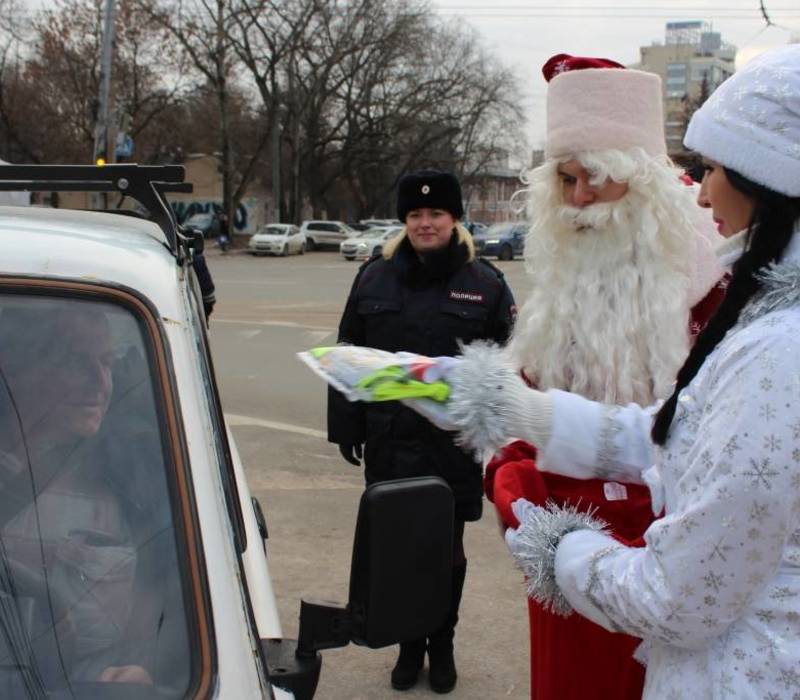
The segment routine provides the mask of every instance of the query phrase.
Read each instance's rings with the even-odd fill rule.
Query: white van
[[[355,642],[379,647],[435,630],[448,606],[436,584],[449,569],[450,541],[431,538],[430,532],[445,532],[453,495],[436,479],[383,485],[366,492],[355,538],[348,605],[302,602],[299,641],[283,639],[265,550],[266,516],[250,493],[237,449],[222,412],[192,258],[202,248],[202,235],[183,235],[164,200],[164,191],[186,191],[181,166],[0,166],[0,189],[124,191],[148,208],[151,221],[117,214],[0,206],[0,486],[0,698],[120,700],[190,698],[312,698],[320,671],[319,649]],[[411,538],[379,523],[384,517],[394,524],[407,518],[412,500]]]

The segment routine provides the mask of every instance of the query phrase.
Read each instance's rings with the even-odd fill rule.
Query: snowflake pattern
[[[771,434],[764,436],[764,450],[771,452],[777,452],[781,450],[782,440],[775,435]]]
[[[769,301],[754,306],[715,348],[689,386],[683,392],[666,447],[656,452],[656,465],[661,471],[667,503],[667,515],[654,522],[646,532],[647,550],[622,549],[612,562],[600,560],[594,575],[590,608],[597,604],[612,623],[624,631],[642,630],[649,657],[645,696],[648,700],[667,698],[800,698],[800,661],[795,657],[800,645],[800,586],[794,578],[781,573],[782,567],[800,567],[800,400],[800,306],[782,310]],[[792,274],[794,289],[800,290],[800,264]],[[616,445],[624,444],[627,436],[617,433]],[[763,90],[773,89],[765,79]]]
[[[771,404],[767,403],[759,406],[759,417],[763,420],[768,422],[774,420],[776,413],[775,408]]]
[[[772,478],[780,473],[770,468],[771,463],[768,457],[757,460],[750,458],[751,470],[743,472],[743,475],[751,478],[754,485],[759,486],[763,485],[768,490],[772,488]]]

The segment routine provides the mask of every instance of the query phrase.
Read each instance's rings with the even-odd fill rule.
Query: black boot
[[[429,671],[429,682],[431,689],[438,693],[449,693],[455,687],[457,679],[457,673],[454,660],[454,653],[453,640],[455,627],[458,621],[458,614],[466,572],[466,561],[464,563],[453,568],[452,573],[451,607],[442,626],[428,641]]]
[[[411,688],[416,684],[419,673],[423,665],[426,648],[426,638],[400,643],[400,653],[396,664],[391,673],[391,684],[394,689],[399,690],[405,690]]]

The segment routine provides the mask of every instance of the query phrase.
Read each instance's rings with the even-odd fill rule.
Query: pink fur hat
[[[615,149],[622,150],[640,147],[653,156],[666,155],[663,118],[661,79],[656,74],[621,68],[618,63],[612,67],[594,67],[583,59],[561,55],[553,71],[547,94],[547,130],[545,152],[546,158],[560,158],[587,151]]]

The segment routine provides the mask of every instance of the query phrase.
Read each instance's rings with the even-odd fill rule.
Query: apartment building
[[[712,31],[710,23],[699,21],[667,22],[664,41],[640,48],[640,62],[636,68],[658,74],[662,79],[664,91],[665,133],[668,151],[671,156],[679,159],[685,155],[682,140],[691,115],[717,86],[735,72],[736,46],[724,43],[720,33]]]

